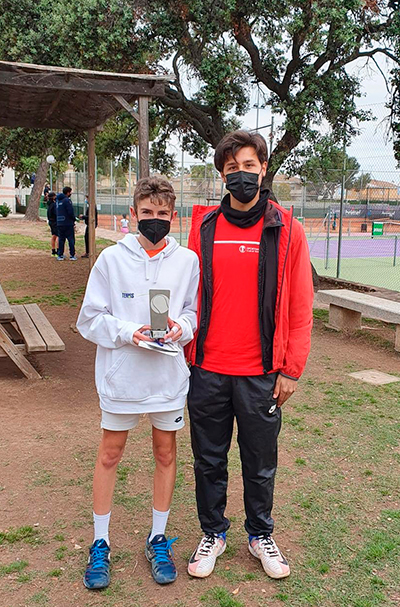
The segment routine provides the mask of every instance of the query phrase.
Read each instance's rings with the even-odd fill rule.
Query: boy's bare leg
[[[161,512],[165,512],[169,510],[172,498],[175,483],[176,473],[176,432],[159,430],[153,426],[152,430],[153,442],[153,451],[155,462],[153,501],[154,509]]]
[[[116,477],[117,466],[123,454],[128,434],[128,431],[112,431],[103,429],[103,433],[96,462],[93,483],[93,510],[98,515],[104,515],[110,512]]]

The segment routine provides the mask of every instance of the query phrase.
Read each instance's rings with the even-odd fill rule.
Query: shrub
[[[0,215],[3,217],[7,217],[11,212],[11,208],[5,203],[4,202],[1,206],[0,204]]]

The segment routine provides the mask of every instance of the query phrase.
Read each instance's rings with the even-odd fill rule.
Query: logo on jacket
[[[251,253],[259,253],[259,247],[251,247],[243,245],[240,245],[239,248],[239,252],[244,253],[246,252]]]
[[[122,298],[124,298],[133,299],[134,297],[134,293],[132,292],[122,292]]]

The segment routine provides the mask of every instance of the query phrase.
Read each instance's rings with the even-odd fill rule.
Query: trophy
[[[150,334],[152,338],[156,340],[164,338],[168,331],[169,302],[170,300],[170,290],[149,289],[149,295],[151,326]]]

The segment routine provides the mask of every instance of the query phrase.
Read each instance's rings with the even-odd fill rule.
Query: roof
[[[366,186],[368,188],[385,188],[387,189],[396,188],[399,186],[395,183],[386,181],[376,180],[372,179]]]
[[[101,125],[122,108],[117,96],[132,104],[139,96],[154,97],[164,95],[165,84],[174,80],[174,76],[170,75],[136,74],[103,72],[60,67],[0,61],[0,126],[17,127],[85,130]]]

